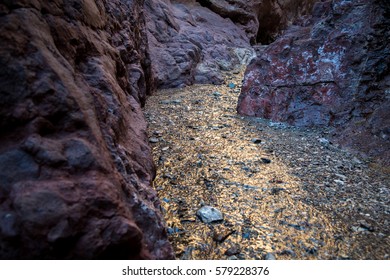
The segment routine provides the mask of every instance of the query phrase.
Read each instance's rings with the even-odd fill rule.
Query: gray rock
[[[154,137],[150,137],[152,138],[149,138],[149,142],[152,143],[158,143],[159,141],[160,140]]]
[[[276,257],[271,253],[267,253],[265,257],[265,260],[276,260]]]
[[[217,209],[213,207],[209,206],[204,206],[197,211],[197,215],[201,220],[201,221],[205,223],[209,223],[218,222],[223,220],[223,214]]]
[[[231,256],[239,254],[241,250],[239,246],[237,245],[233,245],[232,247],[226,250],[224,254],[228,256]]]
[[[179,99],[175,99],[177,100],[166,100],[160,101],[160,104],[167,105],[172,105],[172,104],[174,105],[181,104],[182,101]]]
[[[324,138],[321,138],[317,140],[323,145],[329,145],[330,143],[330,141]]]

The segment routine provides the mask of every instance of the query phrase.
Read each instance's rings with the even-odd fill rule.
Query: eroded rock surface
[[[389,163],[390,153],[390,77],[389,73],[390,65],[390,24],[390,6],[388,1],[322,1],[314,5],[312,17],[301,21],[299,25],[293,25],[276,41],[268,46],[259,57],[250,64],[246,72],[242,92],[239,98],[238,109],[239,114],[263,117],[300,126],[314,126],[318,125],[336,127],[336,136],[339,142],[374,156],[379,156]]]
[[[84,259],[173,258],[172,249],[168,241],[160,213],[160,205],[155,192],[150,185],[155,173],[146,132],[146,124],[140,107],[150,90],[151,72],[143,12],[143,1],[102,0],[44,1],[19,1],[0,2],[0,218],[0,258],[12,259],[27,258],[73,258]]]
[[[152,67],[155,74],[157,87],[164,88],[181,87],[195,83],[206,83],[221,84],[223,80],[221,72],[238,68],[247,63],[254,56],[254,52],[250,45],[249,39],[243,29],[237,26],[228,18],[224,18],[199,4],[194,0],[171,1],[167,0],[146,0],[145,5],[150,50],[153,63]]]
[[[199,3],[225,18],[229,18],[240,27],[244,29],[253,44],[258,43],[263,44],[267,44],[271,42],[290,24],[303,15],[309,14],[315,0],[236,0],[198,0]]]

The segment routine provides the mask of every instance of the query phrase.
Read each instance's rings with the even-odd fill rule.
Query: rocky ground
[[[149,135],[158,172],[154,184],[161,200],[171,242],[174,247],[177,259],[390,259],[390,203],[390,171],[368,159],[362,159],[332,143],[328,138],[327,132],[296,128],[258,118],[237,116],[236,107],[243,72],[225,73],[225,83],[221,85],[201,85],[161,91],[149,98],[145,110],[146,117],[149,122]]]

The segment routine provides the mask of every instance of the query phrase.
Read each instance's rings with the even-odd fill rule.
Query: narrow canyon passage
[[[169,237],[178,259],[389,259],[389,223],[389,180],[388,171],[380,169],[366,160],[360,159],[330,142],[326,132],[298,128],[257,118],[241,117],[235,113],[243,73],[236,72],[225,74],[225,83],[221,85],[199,85],[178,89],[163,90],[148,99],[145,109],[145,116],[149,123],[149,138],[158,172],[153,187],[158,191],[167,225]],[[206,217],[196,212],[204,206],[211,206],[222,213],[223,220],[205,224]]]

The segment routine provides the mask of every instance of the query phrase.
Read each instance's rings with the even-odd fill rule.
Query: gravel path
[[[188,87],[184,89],[164,90],[149,98],[145,110],[149,125],[150,140],[158,170],[154,185],[159,194],[167,223],[168,233],[178,259],[390,259],[390,173],[387,169],[357,157],[331,143],[326,132],[296,128],[262,119],[237,116],[235,109],[243,73],[226,73],[224,86],[202,85]],[[205,224],[196,212],[203,206],[211,206],[222,213],[223,220]]]

